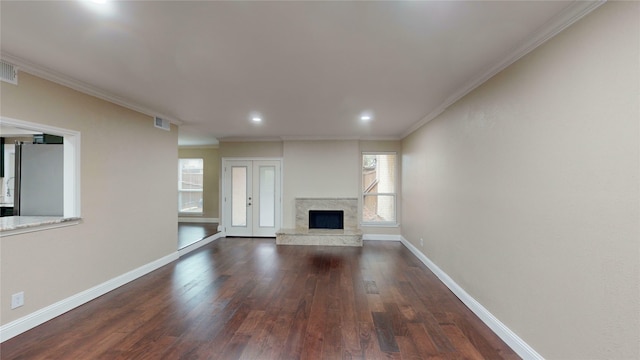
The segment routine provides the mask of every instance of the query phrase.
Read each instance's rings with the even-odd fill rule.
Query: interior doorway
[[[281,159],[223,159],[223,225],[227,236],[266,237],[275,237],[275,233],[281,226]]]

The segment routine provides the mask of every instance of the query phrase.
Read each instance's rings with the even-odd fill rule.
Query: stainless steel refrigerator
[[[63,216],[63,144],[36,144],[22,143],[15,146],[15,171],[14,216]]]

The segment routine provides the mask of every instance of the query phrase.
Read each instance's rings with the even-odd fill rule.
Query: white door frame
[[[241,161],[278,161],[280,169],[279,174],[280,179],[279,184],[279,199],[275,199],[279,204],[278,214],[276,214],[276,222],[275,227],[276,231],[282,226],[283,212],[282,196],[283,192],[283,158],[241,157],[223,157],[221,163],[221,193],[220,212],[221,216],[220,223],[225,234],[227,233],[227,228],[231,226],[230,222],[231,218],[230,210],[226,201],[230,198],[230,194],[227,193],[230,188],[229,187],[226,171],[230,162]],[[237,235],[233,234],[230,236],[261,236],[259,235]]]

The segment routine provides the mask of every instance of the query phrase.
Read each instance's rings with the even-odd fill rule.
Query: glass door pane
[[[247,226],[247,168],[243,166],[239,167],[233,166],[231,169],[231,185],[232,189],[231,204],[231,226]]]
[[[274,166],[259,166],[259,227],[275,227],[275,205],[276,201],[275,172],[276,171]]]
[[[224,230],[227,236],[250,237],[274,237],[277,229],[281,226],[281,160],[241,160],[223,159],[223,218]]]

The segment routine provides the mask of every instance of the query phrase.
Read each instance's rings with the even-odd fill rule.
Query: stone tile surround
[[[313,245],[336,246],[362,246],[362,232],[358,230],[328,229],[280,229],[276,234],[276,245]]]
[[[276,244],[281,245],[315,245],[338,246],[362,246],[362,232],[358,227],[358,198],[295,198],[296,216],[295,229],[281,229],[276,232]],[[309,229],[309,210],[342,210],[344,213],[344,229]]]
[[[340,210],[344,211],[344,229],[358,229],[358,198],[295,198],[296,212],[296,229],[309,229],[309,210]]]

